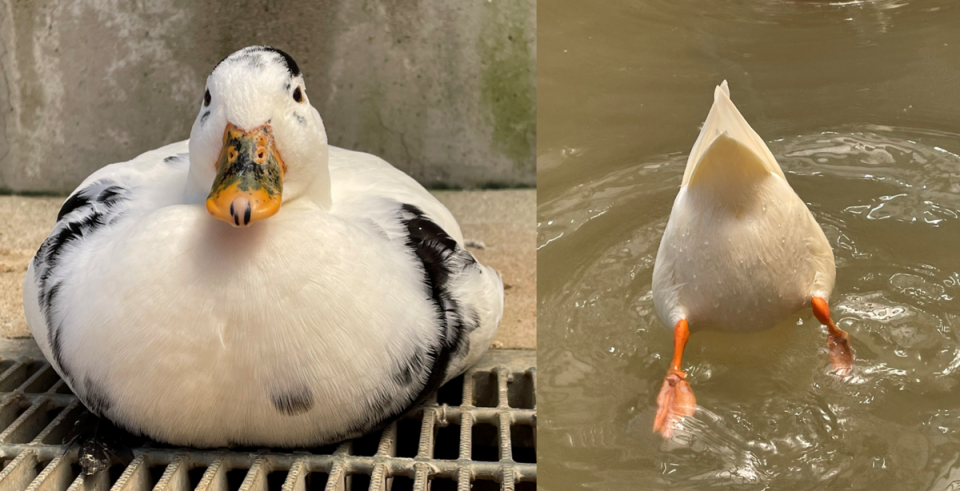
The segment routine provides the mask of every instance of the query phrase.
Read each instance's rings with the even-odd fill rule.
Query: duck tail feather
[[[785,179],[783,172],[766,144],[743,117],[731,100],[728,83],[724,81],[714,90],[714,101],[688,159],[681,186],[687,186],[701,167],[712,165],[731,165],[750,166],[759,165],[763,172],[778,175]]]

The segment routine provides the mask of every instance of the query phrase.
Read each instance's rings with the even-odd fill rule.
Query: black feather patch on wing
[[[188,157],[188,153],[180,153],[163,158],[164,163],[170,164],[182,161]],[[209,111],[205,112],[205,116],[209,116]]]
[[[105,388],[98,382],[88,377],[85,377],[83,387],[83,395],[82,399],[86,407],[93,413],[102,417],[111,409],[112,403]]]
[[[97,198],[98,202],[107,206],[111,207],[119,201],[125,199],[123,192],[125,191],[122,187],[114,185],[108,187],[101,192]]]
[[[271,401],[276,410],[285,415],[292,416],[305,413],[311,409],[314,405],[314,399],[312,391],[309,387],[304,386],[297,390],[289,390],[276,393],[271,396]]]
[[[423,282],[426,287],[427,298],[435,307],[436,336],[430,345],[416,349],[394,367],[391,379],[394,385],[384,384],[382,388],[369,396],[365,413],[368,417],[353,423],[346,429],[329,437],[330,442],[356,437],[385,427],[424,401],[442,384],[452,360],[469,349],[469,333],[478,327],[478,319],[471,309],[460,305],[451,289],[451,280],[476,263],[473,256],[460,247],[457,242],[418,207],[411,205],[399,205],[398,218],[407,233],[403,244],[409,248],[423,268]]]
[[[62,206],[57,216],[57,222],[59,222],[65,215],[70,213],[89,204],[89,198],[82,193],[76,193],[67,199]]]
[[[476,262],[471,255],[458,246],[456,241],[439,226],[427,217],[420,208],[408,204],[401,207],[404,217],[402,221],[408,232],[407,246],[411,248],[424,267],[424,280],[437,311],[438,335],[437,343],[430,348],[427,358],[434,361],[428,378],[413,405],[420,403],[439,387],[445,376],[452,357],[460,353],[467,343],[467,333],[471,330],[465,324],[474,321],[474,316],[465,316],[463,308],[451,292],[450,283],[452,275],[461,273],[464,267],[472,265]],[[416,364],[422,363],[421,356],[415,356],[409,362]],[[402,371],[400,376],[405,379]]]
[[[41,246],[34,257],[35,279],[38,289],[38,300],[40,309],[46,320],[48,335],[54,360],[66,378],[70,381],[69,369],[63,363],[60,322],[57,318],[57,300],[64,286],[64,278],[58,274],[61,264],[62,257],[68,245],[77,243],[89,237],[106,224],[114,222],[116,218],[122,214],[121,204],[129,198],[129,190],[110,180],[102,180],[93,183],[70,196],[61,207],[54,230]]]

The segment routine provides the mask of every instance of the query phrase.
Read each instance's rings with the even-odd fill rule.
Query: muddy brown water
[[[960,489],[960,5],[949,1],[805,2],[775,1],[607,1],[542,0],[538,5],[538,237],[539,486],[546,490],[607,489]],[[824,329],[809,312],[789,318],[774,329],[754,334],[694,333],[683,360],[700,408],[671,442],[651,433],[656,397],[672,351],[672,335],[654,313],[650,289],[656,251],[691,148],[712,101],[713,86],[728,79],[734,101],[778,159],[793,187],[812,210],[835,250],[838,280],[830,304],[839,325],[850,333],[857,357],[855,374],[845,381],[829,373]]]

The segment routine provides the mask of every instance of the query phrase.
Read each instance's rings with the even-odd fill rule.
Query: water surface
[[[960,211],[960,105],[957,63],[960,59],[960,8],[948,2],[795,2],[777,1],[675,2],[586,2],[545,0],[539,3],[538,132],[538,302],[540,386],[540,485],[545,489],[960,489]],[[838,271],[831,307],[838,324],[850,333],[857,358],[854,376],[843,380],[829,373],[824,330],[810,312],[787,319],[774,329],[756,334],[694,333],[683,360],[700,409],[669,443],[651,432],[656,397],[672,352],[672,334],[655,315],[650,289],[653,264],[688,153],[712,100],[712,88],[726,77],[734,100],[777,157],[793,187],[808,205],[834,247]]]

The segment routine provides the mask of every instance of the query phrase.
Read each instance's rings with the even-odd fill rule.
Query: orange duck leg
[[[688,322],[684,319],[677,322],[674,329],[674,353],[672,361],[657,399],[658,409],[655,418],[653,430],[662,434],[664,438],[671,438],[673,434],[675,425],[685,416],[691,416],[695,413],[696,405],[695,397],[689,384],[686,380],[686,374],[680,370],[682,355],[689,336]]]
[[[829,333],[827,339],[827,344],[832,365],[837,374],[841,376],[845,376],[849,374],[852,368],[854,356],[848,340],[848,333],[838,328],[834,323],[831,318],[828,304],[826,300],[820,297],[813,297],[812,302],[813,311],[815,315],[820,322],[828,327]]]

